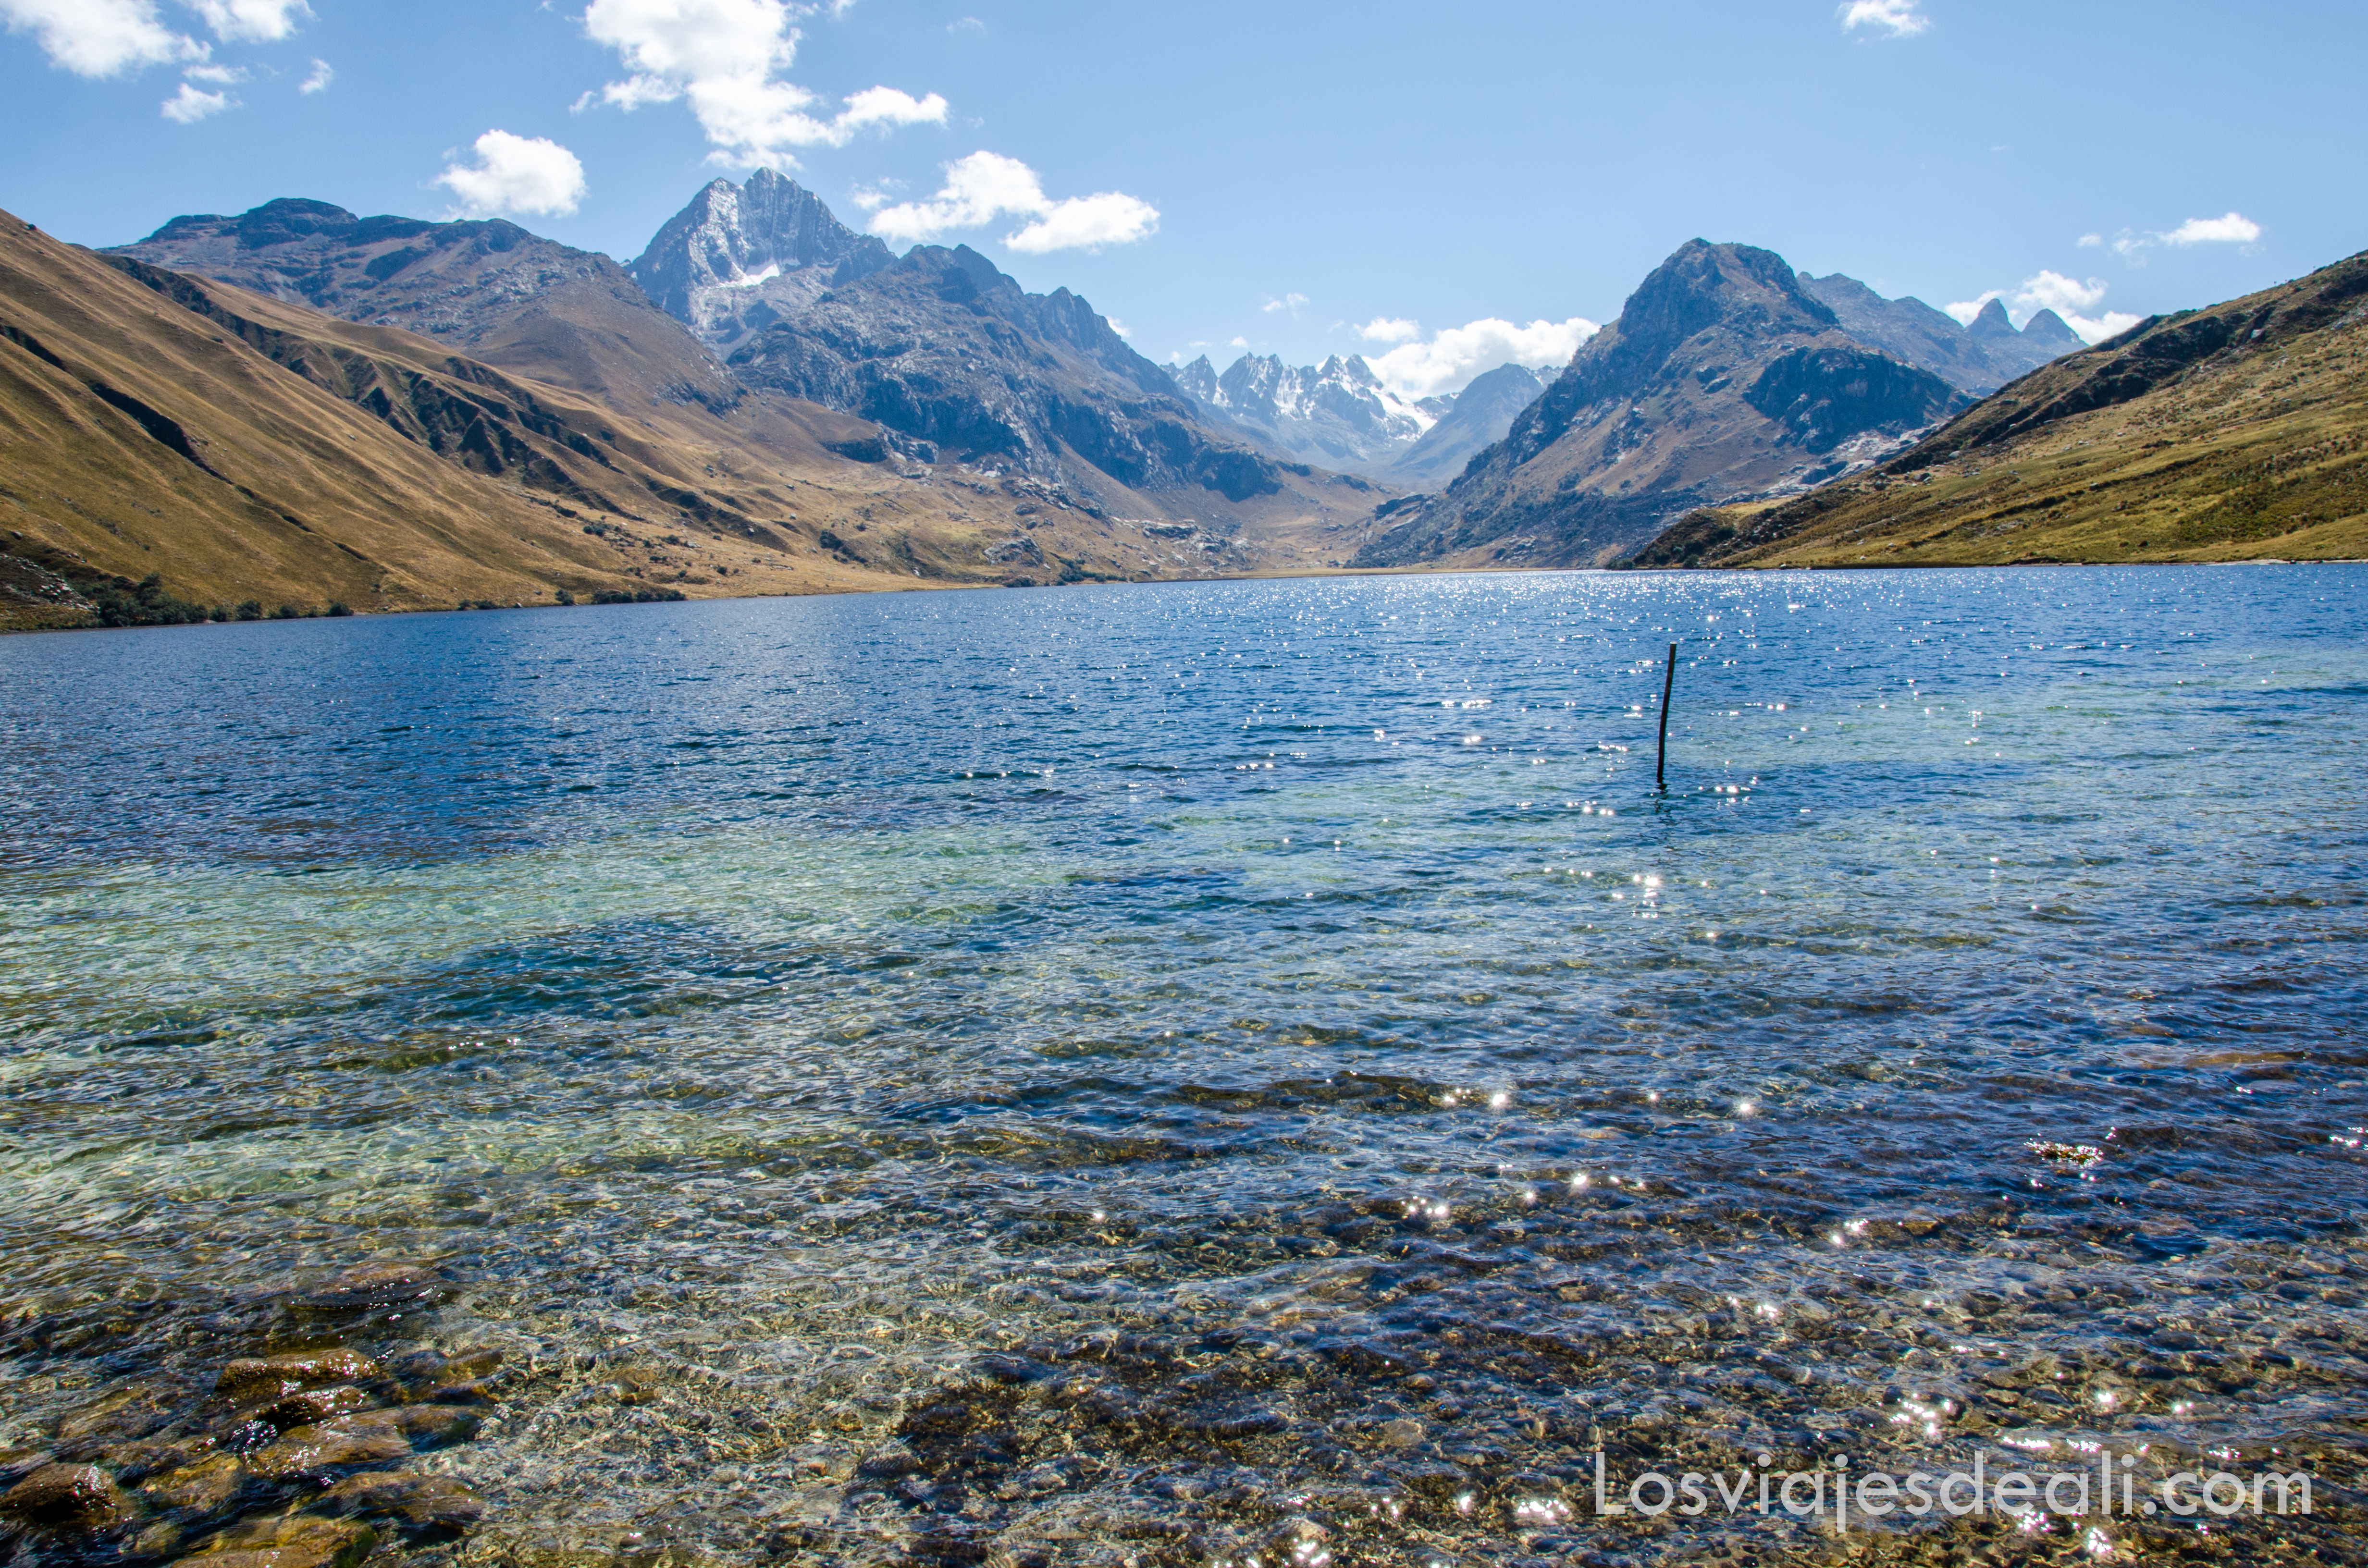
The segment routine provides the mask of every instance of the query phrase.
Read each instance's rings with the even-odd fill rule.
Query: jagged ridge
[[[1206,427],[1167,371],[1134,352],[1086,301],[1064,288],[1048,296],[1030,295],[972,248],[921,246],[890,267],[822,296],[802,316],[767,327],[730,358],[730,368],[747,381],[852,413],[957,455],[1000,463],[1093,494],[1092,475],[1074,472],[1076,459],[1132,489],[1203,488],[1237,502],[1281,490],[1286,472],[1309,477],[1305,465],[1287,465]]]

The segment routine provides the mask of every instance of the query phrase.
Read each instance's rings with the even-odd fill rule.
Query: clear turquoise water
[[[1639,1548],[1634,1531],[1520,1506],[1577,1493],[1589,1453],[1964,1453],[2002,1440],[2336,1452],[2368,1415],[2362,769],[2368,569],[2343,566],[1683,576],[1577,574],[1096,588],[531,611],[16,638],[0,643],[0,1224],[4,1442],[121,1378],[187,1375],[293,1328],[281,1291],[367,1258],[432,1258],[450,1283],[436,1313],[354,1333],[506,1346],[520,1373],[489,1437],[450,1458],[499,1505],[484,1540],[525,1556],[641,1537],[723,1555],[1234,1562],[1320,1529],[1341,1561],[1499,1561]],[[1776,1526],[1705,1521],[1653,1549],[1793,1551]],[[1662,651],[1680,642],[1666,795],[1652,785]],[[620,1403],[620,1367],[661,1391]],[[2035,1140],[2103,1150],[2085,1169]]]

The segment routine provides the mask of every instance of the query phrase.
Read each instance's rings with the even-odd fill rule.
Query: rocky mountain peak
[[[720,176],[699,190],[626,268],[654,301],[712,345],[725,347],[771,322],[797,314],[823,292],[886,267],[894,258],[882,241],[846,228],[819,198],[770,168],[758,168],[740,186]]]
[[[1180,390],[1199,403],[1215,407],[1221,395],[1219,375],[1205,353],[1186,365],[1170,368],[1170,375]]]
[[[1977,339],[2009,340],[2018,335],[2001,301],[1994,297],[1985,303],[1973,322],[1967,324],[1967,333]]]
[[[2027,343],[2058,356],[2085,349],[2088,346],[2054,310],[2044,308],[2028,320],[2021,330],[2021,336]]]
[[[1753,246],[1691,240],[1655,269],[1626,301],[1620,318],[1621,340],[1633,356],[1660,359],[1702,332],[1719,325],[1751,334],[1822,331],[1839,324],[1833,311],[1804,290],[1791,267],[1778,254]]]

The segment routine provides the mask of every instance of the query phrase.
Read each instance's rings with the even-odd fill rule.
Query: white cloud
[[[1411,319],[1381,317],[1355,328],[1360,335],[1369,340],[1388,343],[1401,343],[1418,338],[1421,333],[1418,323]]]
[[[626,110],[686,98],[715,151],[711,162],[744,165],[771,163],[797,166],[788,149],[817,145],[844,146],[863,131],[945,121],[947,102],[934,92],[922,98],[879,85],[845,98],[842,111],[826,117],[813,113],[822,96],[777,76],[792,64],[801,35],[791,23],[808,10],[780,0],[591,0],[581,19],[592,40],[614,48],[632,74],[578,100],[579,109],[596,99]]]
[[[226,93],[202,91],[185,79],[175,97],[162,102],[161,112],[164,117],[183,124],[191,124],[233,107],[233,101]]]
[[[2100,233],[2091,233],[2081,236],[2077,242],[2078,246],[2084,248],[2100,247],[2104,242]]]
[[[325,61],[316,58],[312,61],[313,71],[299,88],[300,94],[313,95],[324,93],[333,85],[336,74],[334,68]]]
[[[188,0],[219,38],[226,41],[276,41],[292,35],[301,21],[312,16],[305,0]]]
[[[163,63],[198,63],[197,79],[218,82],[237,79],[204,63],[211,53],[209,45],[165,25],[154,0],[0,0],[0,21],[9,32],[31,32],[54,66],[86,77],[104,78]],[[185,0],[224,42],[273,41],[288,37],[311,13],[304,0]],[[227,96],[196,91],[187,85],[165,107],[167,116],[187,123],[233,106]]]
[[[1843,29],[1849,31],[1863,26],[1884,29],[1892,37],[1908,37],[1923,32],[1930,27],[1930,21],[1918,10],[1918,0],[1848,0],[1838,9]]]
[[[1056,201],[1038,221],[1004,238],[1007,246],[1028,255],[1078,248],[1097,250],[1106,244],[1133,244],[1156,232],[1159,211],[1145,201],[1122,193],[1108,192]]]
[[[490,130],[472,144],[478,161],[473,167],[453,163],[433,182],[451,189],[458,199],[458,210],[466,216],[481,218],[508,212],[566,216],[575,211],[586,187],[582,164],[571,151],[548,139],[521,137],[500,130]]]
[[[2094,278],[2083,282],[2044,268],[2027,280],[2015,291],[2011,304],[2032,313],[2041,309],[2054,309],[2060,314],[2077,311],[2086,311],[2101,302],[2108,290],[2108,285]]]
[[[2084,341],[2093,345],[2137,324],[2142,318],[2130,312],[2110,311],[2092,315],[2089,313],[2103,301],[2109,287],[2101,278],[2080,280],[2044,268],[2012,290],[1987,290],[1974,299],[1947,305],[1946,312],[1964,324],[1970,324],[1988,301],[2005,299],[2009,321],[2021,329],[2041,310],[2052,310]]]
[[[2155,236],[2163,243],[2177,245],[2214,243],[2250,244],[2258,240],[2263,232],[2260,225],[2232,210],[2218,219],[2188,219],[2178,228]]]
[[[204,58],[206,47],[163,26],[153,0],[0,0],[0,17],[10,32],[32,32],[53,66],[85,77],[103,78],[156,64]]]
[[[951,231],[981,226],[1007,214],[1034,220],[1004,238],[1005,245],[1028,254],[1133,243],[1156,233],[1159,213],[1146,202],[1122,193],[1108,192],[1055,201],[1045,195],[1038,174],[1021,161],[982,150],[947,165],[945,185],[929,199],[881,207],[867,226],[871,233],[896,242],[923,244]]]
[[[1523,326],[1491,317],[1439,332],[1428,342],[1413,341],[1368,359],[1374,371],[1394,390],[1411,399],[1460,390],[1477,375],[1509,363],[1520,363],[1536,369],[1556,368],[1567,362],[1582,344],[1600,328],[1594,322],[1577,317],[1559,323],[1541,319]]]
[[[184,70],[185,80],[223,85],[238,83],[246,80],[247,73],[243,69],[210,63],[191,66]]]
[[[1290,292],[1279,298],[1269,297],[1261,306],[1262,313],[1271,313],[1289,312],[1295,316],[1299,310],[1308,303],[1307,296],[1295,292]]]
[[[2185,246],[2202,244],[2251,244],[2259,240],[2264,231],[2261,225],[2233,210],[2217,219],[2190,218],[2174,230],[2148,232],[2123,230],[2111,244],[2114,252],[2126,257],[2135,257],[2147,249],[2161,244]],[[2091,244],[2096,236],[2083,238],[2082,244]]]
[[[1122,338],[1132,339],[1133,335],[1132,330],[1117,317],[1108,315],[1105,319],[1112,330]]]
[[[1237,335],[1229,341],[1229,347],[1247,351],[1251,347],[1247,339],[1244,336]]]

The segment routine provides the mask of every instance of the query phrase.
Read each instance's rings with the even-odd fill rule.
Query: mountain
[[[1054,488],[1023,475],[943,484],[927,466],[892,461],[876,425],[804,403],[750,393],[720,416],[698,403],[657,404],[637,414],[453,353],[448,345],[120,256],[96,256],[0,214],[0,628],[185,618],[199,606],[344,604],[362,612],[628,594],[714,597],[1003,582],[1210,576],[1266,559],[1174,523],[1158,535],[1087,516]]]
[[[214,308],[206,284],[133,263],[137,277],[0,214],[0,626],[78,624],[109,603],[139,619],[168,618],[176,603],[398,608],[483,599],[551,598],[553,584],[592,592],[636,586],[598,539],[517,483],[554,450],[596,471],[567,446],[583,411],[552,406],[492,369],[417,381],[349,344],[300,339],[260,297],[245,318]],[[368,339],[398,337],[313,318]],[[422,342],[430,364],[449,356]]]
[[[1172,373],[1177,385],[1198,403],[1252,431],[1274,448],[1301,460],[1346,472],[1378,474],[1417,441],[1452,403],[1449,399],[1407,400],[1386,387],[1361,356],[1332,356],[1320,366],[1293,368],[1276,357],[1245,355],[1218,376],[1205,356]]]
[[[2358,558],[2368,555],[2368,252],[2292,282],[2214,307],[2150,319],[2110,341],[2057,360],[1970,408],[1884,467],[1775,506],[1707,509],[1686,518],[1637,554],[1633,563],[1650,566],[2010,564],[2014,562]]]
[[[728,348],[752,331],[803,312],[823,292],[891,266],[894,258],[883,242],[846,228],[820,199],[769,168],[759,168],[740,187],[720,177],[712,182],[658,232],[642,255],[624,269],[657,304],[717,349]]]
[[[695,401],[717,409],[730,407],[735,390],[704,347],[609,256],[573,249],[500,220],[441,223],[389,215],[364,219],[324,201],[282,198],[235,216],[202,215],[176,218],[142,241],[104,253],[210,278],[362,324],[426,335],[484,363],[609,401],[626,413],[660,403]]]
[[[1966,400],[1941,378],[1865,347],[1844,332],[1834,311],[1807,292],[1783,258],[1767,250],[1692,240],[1669,257],[1627,299],[1620,319],[1588,340],[1544,394],[1517,415],[1505,439],[1481,452],[1442,494],[1384,504],[1354,561],[1360,565],[1598,565],[1650,537],[1669,520],[1707,504],[1802,491],[1894,454],[1928,426],[1962,408]]]
[[[1544,391],[1548,383],[1538,372],[1519,364],[1508,364],[1479,375],[1453,399],[1451,406],[1428,431],[1379,472],[1379,477],[1417,491],[1437,490],[1452,481],[1478,452],[1505,438],[1517,416]]]
[[[1285,517],[1307,524],[1361,514],[1383,491],[1362,480],[1277,460],[1235,430],[1214,424],[1163,369],[1136,354],[1088,303],[1064,289],[1032,296],[970,247],[918,246],[893,265],[821,294],[801,315],[764,326],[731,355],[728,368],[746,382],[870,419],[900,436],[905,452],[1057,483],[1094,510],[1211,511],[1226,534],[1244,522]]]
[[[2029,320],[2021,330],[2014,328],[2002,303],[1995,298],[1987,301],[1965,332],[1994,358],[2007,364],[2022,363],[2032,369],[2066,353],[2084,349],[2087,346],[2053,310],[2044,310]]]
[[[1838,273],[1820,278],[1804,273],[1799,279],[1804,290],[1832,310],[1843,330],[1866,346],[1936,375],[1962,392],[1980,397],[2066,353],[2087,347],[2052,310],[2042,310],[2017,332],[1998,300],[1989,301],[1968,326],[1913,297],[1889,301],[1858,280]]]

